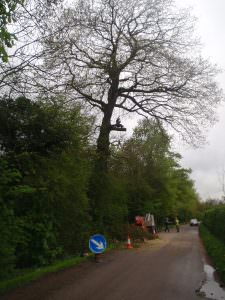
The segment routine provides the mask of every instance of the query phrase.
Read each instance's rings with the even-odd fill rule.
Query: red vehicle
[[[145,221],[143,216],[135,216],[135,223],[138,227],[139,226],[145,227]]]
[[[154,215],[152,215],[149,213],[144,216],[136,216],[135,219],[135,223],[137,226],[141,226],[143,229],[147,230],[152,233],[155,234],[155,226]]]

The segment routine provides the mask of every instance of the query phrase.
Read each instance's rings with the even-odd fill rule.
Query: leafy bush
[[[13,271],[15,264],[15,249],[17,240],[20,239],[19,233],[18,231],[17,220],[12,207],[13,198],[17,195],[16,191],[20,180],[20,175],[18,170],[9,167],[7,161],[1,158],[0,159],[0,278],[7,278]]]
[[[0,279],[5,278],[12,273],[15,263],[15,254],[14,256],[15,248],[15,239],[16,235],[15,228],[16,228],[15,223],[13,212],[11,210],[7,209],[5,205],[0,200],[0,212],[1,210],[0,219],[0,226],[1,230],[0,243]]]
[[[225,206],[223,205],[222,205],[215,208],[208,210],[203,217],[203,224],[207,227],[210,232],[218,238],[225,243]]]
[[[34,216],[26,217],[20,220],[19,224],[22,238],[17,244],[16,254],[17,260],[17,267],[23,268],[33,266],[43,266],[53,262],[62,251],[62,250],[57,244],[56,237],[56,233],[53,225],[51,221],[52,220],[48,220],[48,216],[42,216],[43,219],[37,219],[36,220]]]
[[[144,241],[145,239],[149,239],[149,240],[154,238],[152,234],[146,230],[141,227],[142,226],[137,226],[133,224],[129,225],[124,226],[124,231],[123,229],[124,236],[124,240],[128,239],[127,238],[128,233],[129,234],[132,240],[135,241]]]
[[[210,232],[205,226],[201,224],[199,229],[200,233],[200,235],[206,248],[207,252],[212,259],[214,265],[224,283],[225,283],[225,244],[221,240],[217,238],[212,234]]]
[[[1,229],[0,238],[0,270],[5,274],[13,270],[14,265],[18,268],[31,268],[51,264],[57,257],[77,254],[86,242],[89,232],[89,201],[87,197],[87,185],[89,174],[89,158],[87,160],[88,136],[91,125],[91,119],[81,116],[79,107],[66,107],[60,101],[48,104],[43,102],[35,101],[22,97],[12,99],[2,96],[0,100],[0,202],[0,222]],[[15,242],[13,238],[13,232],[17,233]]]

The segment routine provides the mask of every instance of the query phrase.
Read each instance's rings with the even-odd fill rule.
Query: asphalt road
[[[198,289],[204,277],[203,267],[204,251],[198,236],[198,229],[192,227],[186,226],[181,228],[181,232],[162,233],[159,240],[152,241],[147,243],[140,249],[113,251],[105,254],[102,263],[88,262],[76,267],[47,276],[23,288],[18,289],[4,296],[0,297],[3,300],[108,300],[197,300],[201,298],[195,294],[195,290]]]

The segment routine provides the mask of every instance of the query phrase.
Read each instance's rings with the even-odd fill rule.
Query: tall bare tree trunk
[[[96,228],[97,229],[102,231],[104,227],[104,208],[106,204],[108,193],[109,184],[108,171],[108,162],[110,155],[110,139],[111,123],[111,119],[117,98],[119,81],[119,76],[113,80],[110,88],[108,94],[108,102],[105,107],[99,135],[97,141],[97,155],[93,171],[90,182],[89,191],[89,195],[91,203],[91,212]]]
[[[111,119],[116,102],[118,93],[119,77],[120,76],[117,76],[112,79],[112,83],[108,93],[108,102],[105,108],[101,126],[99,136],[97,140],[97,157],[96,164],[97,170],[103,172],[103,173],[107,173],[108,169],[108,160],[110,156],[110,152],[109,148],[110,144],[109,138],[111,129]]]

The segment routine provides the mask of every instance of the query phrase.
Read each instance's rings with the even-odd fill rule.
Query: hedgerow
[[[215,267],[220,276],[221,280],[225,283],[225,243],[219,239],[213,234],[202,224],[201,224],[199,229],[200,235],[202,239],[209,257],[210,256]]]
[[[222,205],[215,208],[209,210],[205,212],[203,219],[203,223],[208,229],[212,234],[225,243],[225,205]]]

